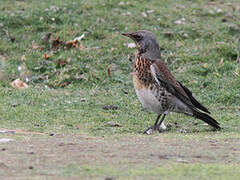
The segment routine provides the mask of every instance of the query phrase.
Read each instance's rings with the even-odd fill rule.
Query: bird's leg
[[[162,114],[159,114],[157,117],[157,118],[153,126],[150,127],[143,132],[143,134],[151,134],[152,131],[157,130],[159,130],[156,128],[159,128],[158,123],[159,120]],[[161,121],[162,121],[162,120],[161,119]]]
[[[157,126],[156,129],[160,132],[161,131],[160,127],[162,127],[165,131],[166,128],[164,124],[163,125],[164,118],[165,120],[166,113],[164,113],[164,114],[160,121],[156,126]]]
[[[157,117],[156,121],[155,122],[154,127],[157,126],[159,120],[162,114],[159,114]]]

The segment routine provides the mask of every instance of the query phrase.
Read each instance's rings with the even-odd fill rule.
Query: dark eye
[[[142,39],[142,36],[138,35],[135,35],[134,39],[135,38],[138,42],[139,41]]]

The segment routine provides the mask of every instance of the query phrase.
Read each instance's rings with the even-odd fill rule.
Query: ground
[[[236,164],[240,163],[240,146],[239,136],[233,138],[233,133],[218,133],[188,134],[181,136],[171,133],[167,134],[149,136],[137,135],[114,135],[111,137],[91,137],[84,135],[57,134],[53,136],[41,135],[25,135],[19,136],[16,142],[9,143],[1,147],[1,175],[10,179],[16,177],[20,177],[23,179],[39,179],[43,178],[56,179],[106,179],[108,178],[115,179],[191,179],[194,177],[197,179],[237,179],[240,174],[240,167]],[[7,137],[17,138],[11,135]]]
[[[0,178],[5,179],[194,179],[238,179],[240,170],[240,142],[239,137],[240,123],[240,83],[239,64],[240,3],[236,0],[211,1],[205,0],[187,1],[183,0],[173,1],[103,1],[99,0],[89,1],[48,1],[26,0],[16,1],[0,0],[0,143]],[[139,29],[148,29],[156,35],[162,50],[162,58],[176,78],[191,90],[196,98],[211,111],[211,116],[221,123],[222,131],[216,131],[199,120],[184,115],[171,113],[166,118],[167,131],[148,136],[141,133],[155,122],[156,115],[143,109],[137,98],[133,88],[131,74],[135,48],[130,48],[132,41],[120,35],[124,32],[134,31]],[[19,78],[30,87],[20,90],[12,87],[10,83]],[[11,139],[11,142],[2,142],[3,138]],[[82,40],[74,41],[75,37]]]

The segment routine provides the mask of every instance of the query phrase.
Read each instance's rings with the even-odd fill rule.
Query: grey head
[[[138,53],[145,58],[154,59],[160,59],[161,57],[161,55],[160,48],[155,35],[151,32],[146,30],[138,30],[140,31],[124,33],[122,35],[126,36],[132,39],[135,43],[138,48]]]

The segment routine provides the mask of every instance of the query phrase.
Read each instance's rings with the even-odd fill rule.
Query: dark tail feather
[[[201,112],[196,110],[193,110],[193,116],[204,121],[204,122],[217,129],[221,129],[220,125],[217,121],[207,114]]]
[[[186,87],[183,85],[178,81],[178,82],[184,90],[185,92],[188,96],[192,104],[197,108],[205,112],[210,114],[210,113],[207,108],[202,105],[192,96],[192,92]]]

